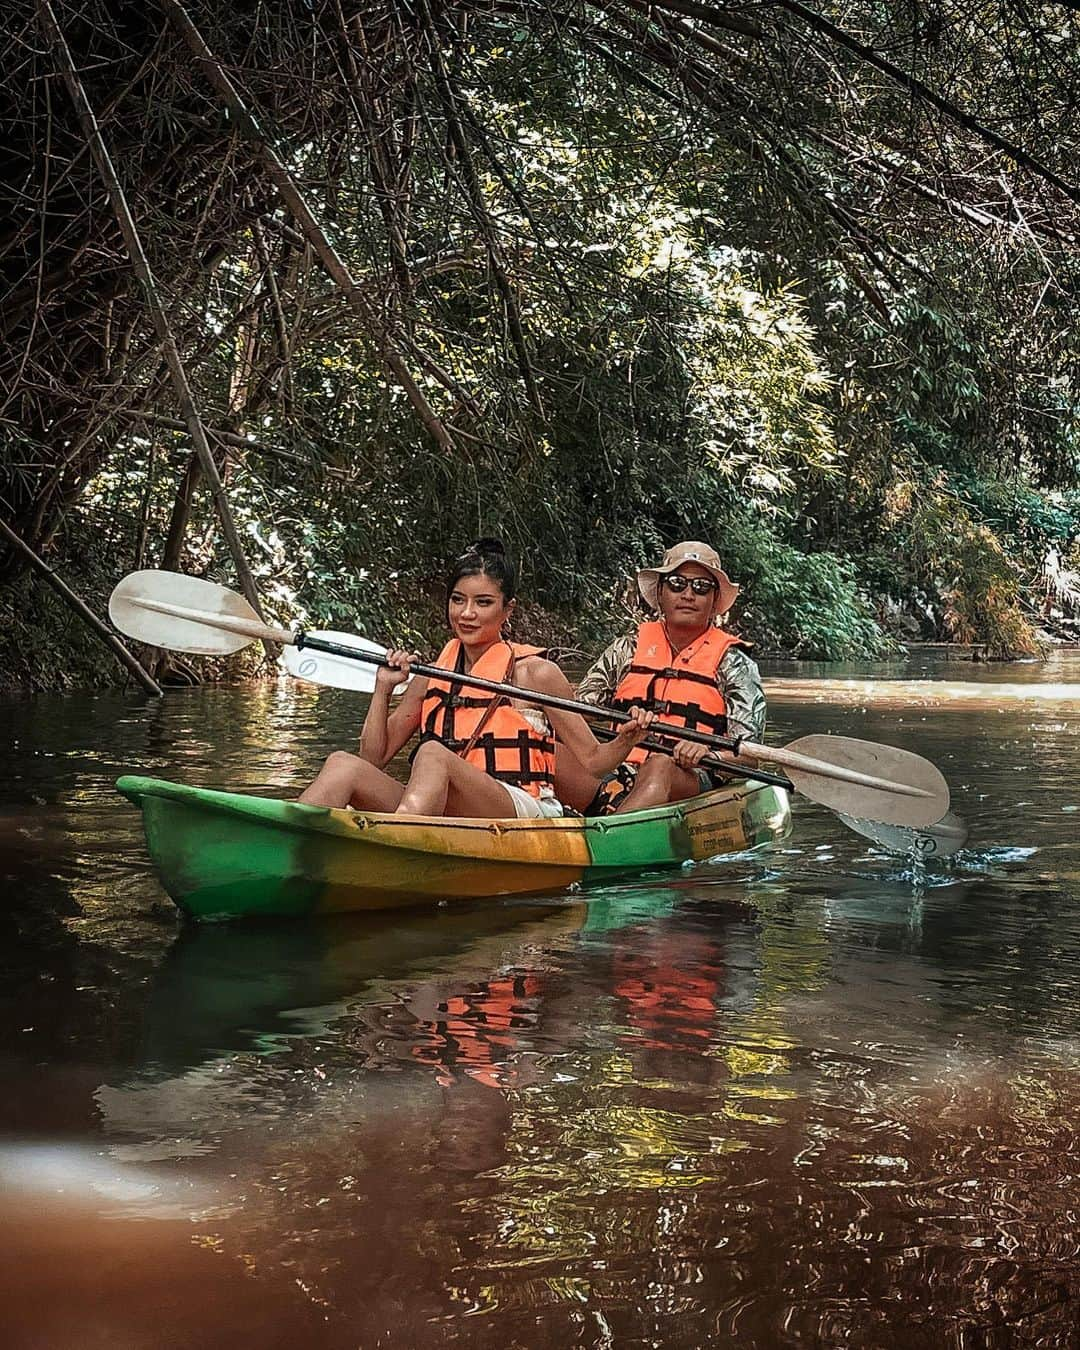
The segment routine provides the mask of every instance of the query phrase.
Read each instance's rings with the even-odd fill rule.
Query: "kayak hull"
[[[121,778],[116,787],[142,811],[148,849],[165,889],[184,914],[199,921],[254,917],[299,917],[351,911],[401,908],[440,901],[537,894],[640,869],[673,866],[740,851],[781,838],[791,825],[788,797],[782,789],[738,782],[677,804],[619,816],[533,820],[497,820],[407,816],[333,809],[130,776]]]

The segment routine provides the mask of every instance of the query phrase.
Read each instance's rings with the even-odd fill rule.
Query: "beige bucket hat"
[[[685,563],[697,563],[711,573],[718,585],[717,600],[715,611],[717,615],[723,615],[730,609],[739,593],[740,587],[733,583],[722,567],[720,559],[715,550],[701,541],[684,541],[667,550],[659,566],[640,570],[637,575],[637,581],[640,592],[646,602],[654,611],[659,609],[658,588],[661,577],[673,572]]]

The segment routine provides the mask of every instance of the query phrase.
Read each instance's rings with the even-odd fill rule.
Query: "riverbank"
[[[920,616],[901,609],[886,595],[866,595],[849,581],[839,588],[828,577],[825,595],[791,575],[783,586],[753,556],[732,562],[732,574],[745,584],[735,611],[735,629],[754,645],[757,658],[767,660],[817,659],[823,662],[898,657],[906,650],[948,651],[962,659],[996,661],[1000,643],[926,641],[935,624],[943,632],[950,626],[927,609]],[[335,573],[301,582],[279,561],[255,578],[270,622],[349,630],[382,642],[432,653],[440,649],[445,635],[441,572],[421,573],[416,559],[408,575],[389,570],[383,578],[360,570],[345,588]],[[28,573],[0,586],[0,697],[13,698],[39,693],[126,687],[132,678],[78,615],[38,576]],[[519,598],[515,634],[562,654],[580,665],[640,619],[636,593],[628,572],[578,579],[576,609]],[[106,617],[111,590],[126,571],[124,539],[104,548],[89,521],[84,521],[50,563],[96,616]],[[235,683],[275,674],[256,646],[220,662],[142,649],[134,650],[162,686]],[[1056,636],[1031,627],[1037,620],[1029,596],[1026,619],[1017,614],[1017,638],[1027,644],[1022,657],[1060,649]],[[553,563],[524,588],[526,594],[542,592],[556,574]],[[230,584],[230,575],[212,567],[208,578]]]

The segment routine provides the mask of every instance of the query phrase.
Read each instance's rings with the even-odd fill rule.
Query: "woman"
[[[361,737],[359,756],[335,751],[299,801],[311,804],[407,814],[500,818],[561,816],[564,809],[553,792],[556,735],[591,774],[599,778],[621,763],[646,733],[653,716],[634,710],[613,741],[600,745],[581,716],[552,709],[548,716],[529,703],[435,679],[413,679],[396,709],[390,710],[391,690],[408,676],[415,657],[399,650],[388,652],[388,666],[380,669]],[[499,541],[482,539],[457,561],[447,586],[447,618],[453,635],[436,662],[440,667],[571,699],[573,690],[558,667],[541,656],[541,649],[508,641],[503,635],[515,608],[516,576]],[[416,732],[422,733],[407,784],[402,785],[382,770]]]

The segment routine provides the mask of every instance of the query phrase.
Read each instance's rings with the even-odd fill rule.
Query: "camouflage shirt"
[[[730,647],[721,661],[717,674],[717,684],[725,699],[730,733],[761,742],[766,722],[766,701],[757,665],[742,647]],[[616,640],[601,654],[579,683],[577,693],[582,701],[596,705],[610,702],[619,684],[631,665],[636,645],[636,633]]]

